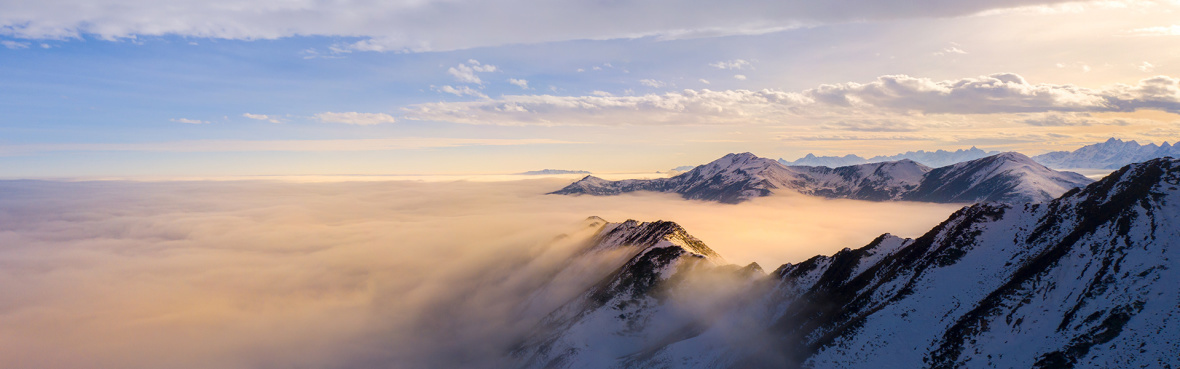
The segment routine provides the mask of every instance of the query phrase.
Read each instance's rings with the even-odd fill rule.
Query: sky
[[[652,171],[705,163],[730,152],[752,152],[763,157],[794,159],[806,154],[870,156],[916,150],[978,148],[1035,154],[1072,149],[1112,137],[1155,143],[1176,142],[1180,127],[1180,1],[998,1],[930,0],[895,3],[865,0],[704,2],[628,1],[250,1],[49,0],[34,2],[0,1],[0,178],[82,178],[108,176],[162,176],[511,173],[547,168],[601,171]]]

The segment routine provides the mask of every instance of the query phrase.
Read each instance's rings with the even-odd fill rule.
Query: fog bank
[[[960,206],[937,204],[881,203],[776,195],[736,206],[686,200],[667,194],[635,194],[613,197],[541,196],[568,183],[560,178],[505,182],[384,182],[294,183],[266,181],[194,182],[84,182],[0,181],[0,301],[0,367],[76,368],[81,367],[162,368],[415,367],[480,363],[503,347],[498,340],[527,328],[530,320],[519,317],[514,298],[538,283],[533,277],[550,274],[578,239],[553,245],[554,236],[571,231],[586,216],[598,215],[611,221],[673,219],[733,263],[756,261],[768,269],[847,247],[861,247],[883,231],[913,237],[935,225]],[[573,278],[566,284],[574,289],[583,282]]]

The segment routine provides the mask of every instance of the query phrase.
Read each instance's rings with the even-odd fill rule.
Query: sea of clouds
[[[802,196],[775,196],[737,205],[684,200],[669,194],[636,194],[612,197],[574,197],[543,195],[569,182],[552,178],[516,181],[407,181],[308,183],[281,181],[64,182],[0,180],[0,368],[250,368],[495,367],[512,339],[528,331],[541,313],[580,292],[613,261],[584,260],[572,266],[563,263],[588,234],[570,234],[587,216],[596,215],[611,221],[673,219],[733,263],[759,262],[765,269],[865,244],[884,231],[915,238],[958,209],[957,205],[826,200]],[[553,290],[548,300],[530,303],[532,311],[520,311],[521,299],[544,282]],[[556,274],[563,268],[578,268],[579,273]]]

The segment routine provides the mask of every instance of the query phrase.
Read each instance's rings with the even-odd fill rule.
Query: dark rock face
[[[1047,201],[1075,187],[1083,186],[1094,181],[1075,173],[1053,171],[1018,153],[1005,153],[934,169],[909,160],[856,165],[835,168],[799,166],[784,166],[775,161],[744,153],[732,154],[674,177],[650,180],[607,181],[590,175],[552,194],[569,195],[589,194],[603,196],[638,191],[648,191],[677,193],[688,199],[735,203],[783,191],[791,191],[816,196],[877,201],[899,200],[948,203],[994,202],[1018,203]]]
[[[564,324],[551,325],[533,341],[525,367],[595,368],[752,367],[876,368],[887,367],[1028,367],[1043,368],[1180,367],[1180,252],[1180,160],[1159,159],[1124,167],[1104,179],[1043,204],[979,204],[964,208],[916,240],[883,235],[866,246],[783,266],[763,277],[756,265],[740,268],[714,262],[720,258],[678,226],[667,222],[627,223],[602,234],[601,240],[623,240],[641,245],[677,245],[645,248],[580,299],[553,315],[565,317]],[[700,286],[685,282],[701,274],[720,273],[731,278],[730,291],[705,318],[676,315],[677,298],[701,292]]]

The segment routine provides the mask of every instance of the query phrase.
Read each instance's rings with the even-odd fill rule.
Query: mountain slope
[[[931,151],[920,150],[907,152],[889,156],[877,156],[867,159],[856,155],[850,154],[841,157],[835,156],[817,156],[810,153],[803,157],[794,161],[778,160],[782,164],[789,166],[820,166],[835,167],[892,161],[911,160],[932,167],[939,167],[981,158],[1000,153],[995,151],[986,152],[975,147],[968,149],[960,149],[952,152],[943,150]]]
[[[1053,198],[1073,188],[1083,186],[1093,181],[1079,174],[1071,172],[1060,172],[1044,167],[1021,153],[1009,152],[935,169],[929,172],[918,187],[904,196],[906,200],[936,202],[1003,202],[1012,203],[1035,202]]]
[[[715,161],[679,175],[664,179],[609,181],[589,176],[551,194],[574,195],[580,194],[613,195],[636,191],[668,192],[681,194],[684,198],[735,203],[781,191],[788,191],[817,196],[880,201],[901,200],[949,203],[987,201],[1022,202],[1047,201],[1071,188],[1093,182],[1081,175],[1053,171],[1020,154],[1006,153],[935,169],[930,168],[910,160],[856,165],[835,168],[798,166],[784,166],[776,161],[744,153],[727,155]]]
[[[1093,368],[1124,367],[1180,367],[1180,291],[1176,287],[1180,281],[1180,161],[1160,159],[1125,167],[1100,181],[1044,204],[979,204],[964,208],[916,240],[883,235],[864,247],[782,266],[764,278],[719,266],[670,268],[660,263],[645,274],[636,262],[605,279],[603,286],[625,285],[626,275],[659,275],[639,296],[634,288],[615,289],[602,300],[591,299],[605,289],[596,287],[555,315],[577,317],[576,322],[544,331],[542,342],[565,342],[546,351],[526,344],[521,353],[549,352],[548,360],[531,360],[529,367],[578,368],[770,367],[861,368],[902,367],[960,368],[965,367]],[[723,296],[708,293],[701,285],[684,282],[711,271],[731,275]],[[684,306],[709,305],[706,314],[677,314]],[[667,296],[699,296],[693,305]],[[676,264],[694,252],[674,252]],[[690,260],[712,260],[702,254]],[[555,351],[575,354],[555,357]]]
[[[1134,141],[1123,141],[1115,138],[1111,138],[1104,142],[1088,145],[1073,151],[1057,151],[1032,157],[1036,161],[1052,168],[1078,168],[1115,169],[1131,163],[1140,162],[1156,158],[1169,157],[1180,157],[1180,147],[1174,146],[1166,142],[1158,146],[1153,143],[1141,145]]]

